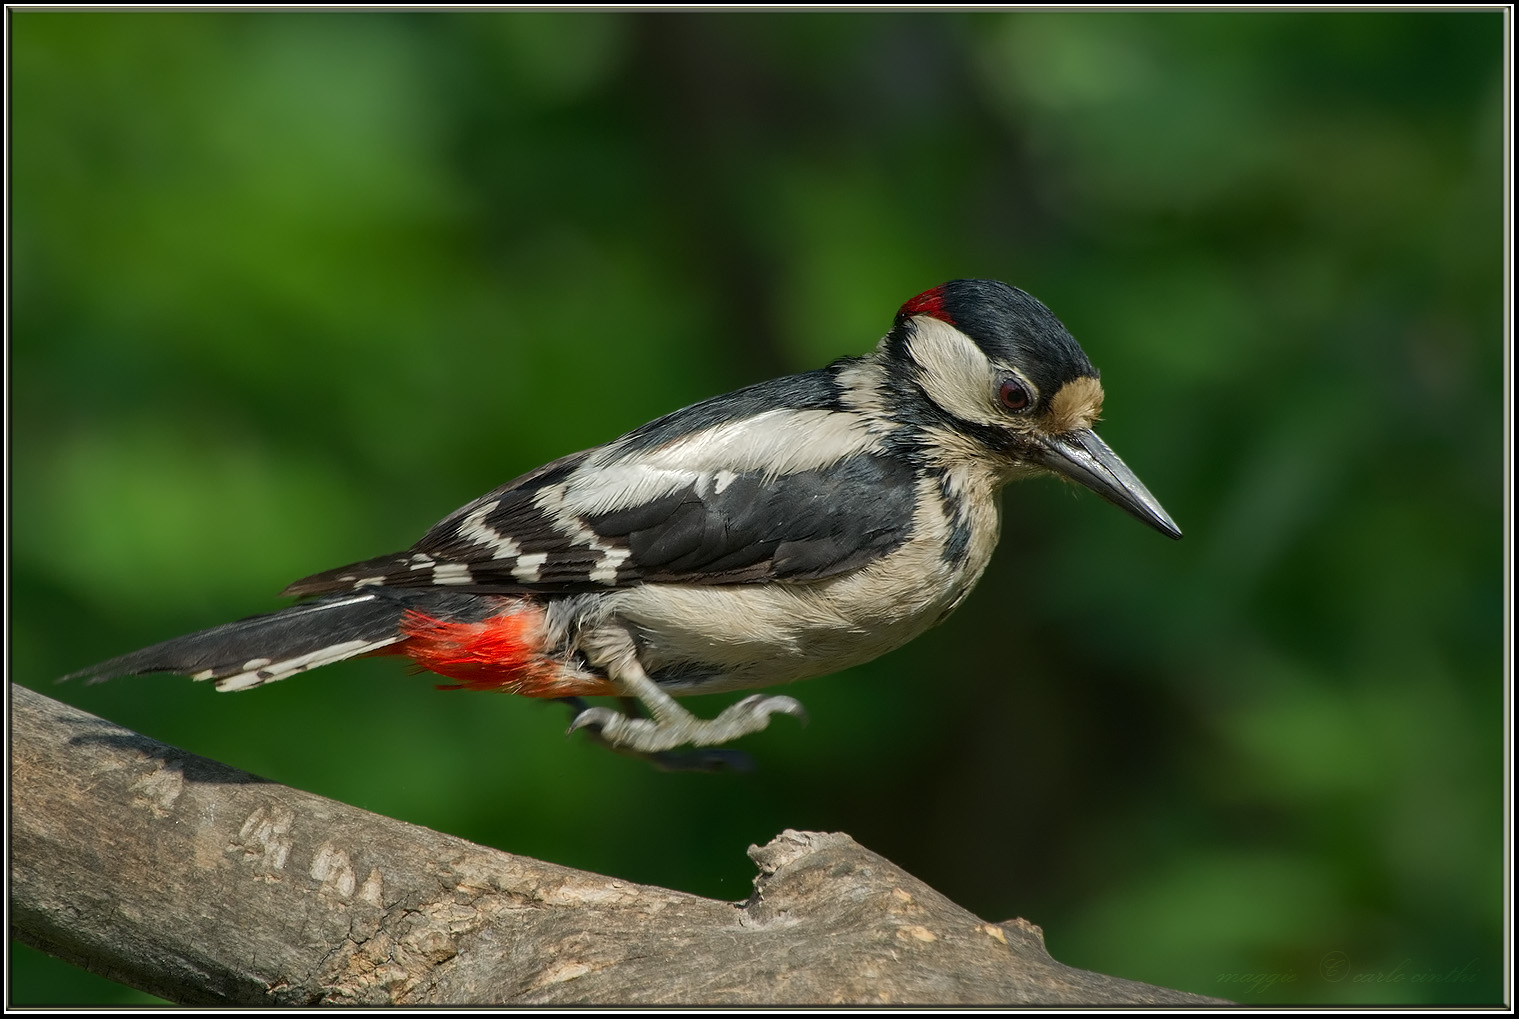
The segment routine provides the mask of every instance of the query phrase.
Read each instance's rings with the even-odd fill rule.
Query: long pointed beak
[[[1183,534],[1152,494],[1112,450],[1090,429],[1083,429],[1047,438],[1035,458],[1041,465],[1092,490],[1116,506],[1171,538],[1179,539]]]

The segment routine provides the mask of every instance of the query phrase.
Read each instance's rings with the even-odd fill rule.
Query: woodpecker
[[[1079,483],[1172,539],[1182,533],[1145,486],[1092,430],[1104,398],[1097,371],[1063,324],[1039,300],[1002,282],[961,278],[907,300],[873,352],[806,373],[764,382],[675,411],[608,443],[536,468],[446,516],[409,549],[318,573],[290,584],[282,594],[305,599],[289,607],[176,638],[78,671],[65,679],[170,672],[213,681],[220,691],[244,690],[353,657],[397,654],[466,688],[566,700],[576,712],[571,724],[621,752],[660,758],[677,747],[713,747],[765,728],[772,714],[805,715],[792,697],[749,695],[708,721],[677,704],[681,695],[755,689],[842,670],[893,650],[945,619],[967,596],[989,562],[999,533],[998,491],[1009,481],[1047,472]],[[624,710],[584,704],[588,696],[620,697]]]

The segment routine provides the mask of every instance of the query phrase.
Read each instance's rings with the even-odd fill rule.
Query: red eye
[[[1028,408],[1032,402],[1030,394],[1023,384],[1015,379],[1009,379],[1001,384],[999,391],[999,398],[1003,406],[1007,409],[1015,412],[1022,411]]]

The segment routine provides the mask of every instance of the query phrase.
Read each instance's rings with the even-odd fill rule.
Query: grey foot
[[[753,695],[733,704],[712,720],[699,719],[671,702],[658,719],[633,718],[609,708],[599,707],[587,708],[577,713],[569,728],[570,732],[583,728],[593,728],[598,740],[617,750],[652,755],[681,746],[709,747],[728,742],[767,727],[770,715],[780,712],[797,717],[805,723],[805,711],[798,701],[788,696]]]
[[[696,772],[713,773],[726,772],[749,773],[755,769],[754,762],[750,755],[736,750],[712,748],[689,751],[665,751],[649,753],[618,746],[603,739],[599,727],[587,720],[584,726],[589,737],[602,746],[624,756],[645,760],[660,770],[670,772]],[[590,708],[585,701],[579,697],[558,699],[572,711],[572,720]],[[622,698],[621,702],[627,715],[634,718],[643,718],[640,704],[634,698]]]

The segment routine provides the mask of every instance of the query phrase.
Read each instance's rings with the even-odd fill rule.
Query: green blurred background
[[[967,13],[963,14],[27,13],[11,12],[11,667],[16,680],[162,740],[288,784],[514,852],[723,899],[744,899],[754,871],[743,850],[788,828],[847,831],[989,921],[1023,916],[1043,926],[1055,958],[1083,968],[1253,1003],[1479,1003],[1505,995],[1504,396],[1503,13]],[[906,297],[960,275],[1012,281],[1050,304],[1105,374],[1104,434],[1188,533],[1173,544],[1086,493],[1045,481],[1007,491],[1002,546],[978,591],[949,623],[882,661],[793,689],[812,714],[744,741],[760,768],[749,775],[667,775],[564,736],[565,710],[525,699],[439,691],[392,660],[357,661],[237,696],[168,676],[54,687],[58,674],[169,636],[271,608],[283,583],[319,569],[407,546],[453,507],[530,468],[709,395],[869,349]],[[12,943],[13,1004],[151,1001]]]

